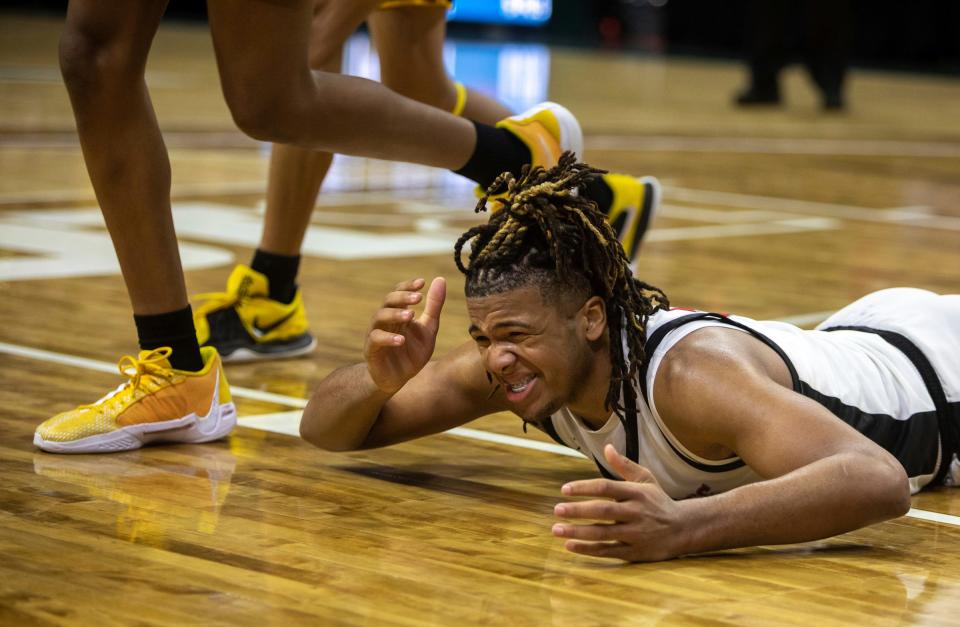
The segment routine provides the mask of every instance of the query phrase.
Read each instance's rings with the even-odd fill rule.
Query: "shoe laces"
[[[144,382],[144,376],[165,379],[170,379],[174,374],[167,361],[173,351],[171,347],[161,347],[152,350],[142,356],[124,355],[117,363],[120,374],[128,377],[128,380],[102,398],[90,405],[80,406],[84,408],[101,405],[123,391],[128,389],[133,394]]]

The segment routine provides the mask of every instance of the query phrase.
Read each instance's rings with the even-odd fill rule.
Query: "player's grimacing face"
[[[523,287],[498,294],[466,298],[471,324],[469,331],[480,352],[484,367],[500,386],[502,394],[512,410],[527,421],[538,423],[559,409],[577,393],[577,384],[583,381],[582,372],[587,365],[588,351],[584,340],[577,331],[577,313],[564,312],[562,307],[545,304],[538,287]]]

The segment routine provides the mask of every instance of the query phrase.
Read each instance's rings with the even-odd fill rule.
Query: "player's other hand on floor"
[[[422,291],[426,283],[424,279],[419,278],[399,283],[385,298],[382,306],[375,312],[364,347],[364,355],[372,380],[382,391],[393,394],[428,363],[433,353],[439,326],[439,319],[446,293],[445,279],[438,277],[433,280],[424,296]],[[425,303],[422,312],[418,317],[412,308],[421,302]]]
[[[597,479],[575,481],[564,485],[561,491],[564,496],[593,497],[592,500],[559,503],[554,510],[555,515],[565,521],[554,524],[552,529],[553,535],[567,540],[564,546],[569,550],[580,554],[621,559],[625,561],[658,561],[681,556],[685,533],[679,504],[666,494],[648,470],[616,452],[613,446],[607,444],[603,452],[609,465],[624,481]],[[570,520],[586,520],[594,522],[575,524]]]

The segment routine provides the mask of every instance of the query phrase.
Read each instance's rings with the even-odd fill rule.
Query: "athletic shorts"
[[[925,378],[937,381],[925,381],[929,390],[938,384],[942,390],[942,397],[937,410],[941,420],[941,438],[947,438],[944,452],[960,453],[960,295],[941,295],[925,290],[913,288],[891,288],[869,294],[836,312],[818,326],[818,331],[845,326],[888,333],[884,337],[899,347],[891,333],[907,339],[926,359],[934,374]],[[960,463],[954,455],[951,468],[945,480],[949,484],[957,485],[960,481]],[[923,374],[923,367],[915,356],[911,357],[911,347],[903,342],[903,349]],[[936,389],[930,392],[936,403]]]
[[[919,348],[931,363],[939,378],[948,402],[960,404],[960,295],[941,295],[925,290],[913,288],[891,288],[869,294],[839,310],[818,326],[817,329],[845,326],[861,327],[894,332],[907,338]]]

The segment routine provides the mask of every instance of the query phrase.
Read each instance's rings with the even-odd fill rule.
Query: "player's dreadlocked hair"
[[[619,401],[622,385],[636,375],[646,359],[644,348],[646,323],[650,314],[670,306],[667,297],[661,290],[635,279],[630,270],[628,260],[614,231],[594,202],[578,193],[590,179],[605,173],[577,161],[572,153],[566,151],[552,170],[524,167],[519,178],[508,172],[500,175],[488,188],[476,208],[477,213],[485,210],[488,197],[505,191],[501,209],[493,213],[487,223],[471,228],[456,241],[454,255],[457,266],[466,276],[467,297],[500,293],[523,286],[534,285],[545,291],[577,292],[598,295],[604,300],[607,312],[612,377],[605,404],[623,419],[625,409]],[[467,265],[462,261],[462,248],[469,242],[470,249]],[[621,336],[625,338],[629,357],[625,357]]]

